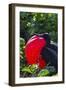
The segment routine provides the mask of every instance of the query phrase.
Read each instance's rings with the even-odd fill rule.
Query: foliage
[[[24,52],[25,44],[25,40],[22,38],[20,38],[20,66],[24,66],[25,62],[25,56]]]
[[[57,25],[58,23],[57,18],[57,14],[55,13],[36,13],[32,12],[34,13],[28,12],[20,12],[20,25],[23,33],[23,31],[24,31],[28,33],[30,37],[34,34],[39,33],[45,33],[46,32],[50,34],[51,38],[51,40],[54,40],[52,41],[57,42],[57,32],[58,26]],[[25,36],[26,36],[26,35],[25,34]]]
[[[35,77],[37,74],[38,69],[39,70],[38,66],[35,64],[31,65],[27,65],[26,67],[26,65],[23,67],[21,69],[22,74],[25,73],[23,76],[25,77],[27,74],[27,78],[28,76],[32,77],[30,76]]]
[[[54,67],[52,66],[47,66],[46,68],[49,72],[49,76],[51,76],[56,74],[56,71]]]
[[[50,75],[49,74],[49,71],[46,69],[42,69],[38,74],[39,77],[46,76]]]

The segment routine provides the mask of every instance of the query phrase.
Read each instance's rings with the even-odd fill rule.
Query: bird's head
[[[47,41],[46,42],[47,47],[50,43],[50,35],[48,33],[44,33],[42,34],[38,34],[38,36],[43,38]]]

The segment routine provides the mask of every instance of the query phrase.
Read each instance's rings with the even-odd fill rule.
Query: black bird
[[[57,44],[51,42],[51,39],[48,33],[45,33],[41,34],[34,34],[37,35],[39,37],[41,37],[45,39],[47,43],[46,46],[45,45],[43,49],[42,47],[41,53],[40,53],[43,59],[44,58],[45,59],[48,64],[49,62],[49,66],[54,66],[55,70],[56,68],[56,74],[58,71],[58,57],[57,59],[58,53],[58,48]],[[23,36],[26,41],[27,43],[29,41],[29,37],[25,32],[23,35]],[[23,32],[22,31],[20,35],[21,37]],[[34,36],[34,35],[33,34],[33,36]],[[25,38],[26,38],[27,39],[25,39]]]

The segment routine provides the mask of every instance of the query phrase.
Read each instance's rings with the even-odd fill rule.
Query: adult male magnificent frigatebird
[[[29,39],[26,44],[25,51],[25,55],[27,63],[31,65],[34,64],[38,64],[38,65],[40,69],[45,68],[48,63],[49,63],[49,66],[55,66],[53,67],[57,70],[55,71],[58,72],[58,65],[57,56],[58,52],[57,54],[58,51],[57,46],[55,43],[52,43],[50,37],[48,33],[43,33],[45,34],[38,34],[34,35],[30,38]]]

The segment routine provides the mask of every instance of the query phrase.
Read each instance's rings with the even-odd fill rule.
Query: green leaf
[[[25,40],[22,38],[20,38],[20,47],[23,47],[25,44]]]
[[[21,70],[22,72],[26,72],[34,75],[34,73],[35,75],[38,68],[38,66],[34,64],[33,65],[29,65],[22,68]]]
[[[38,74],[39,77],[46,76],[50,75],[49,74],[49,71],[46,69],[42,69]]]
[[[38,65],[36,64],[34,64],[30,66],[30,69],[33,74],[35,74],[37,69],[38,69]]]
[[[20,71],[25,72],[32,74],[32,73],[29,67],[25,67]]]

